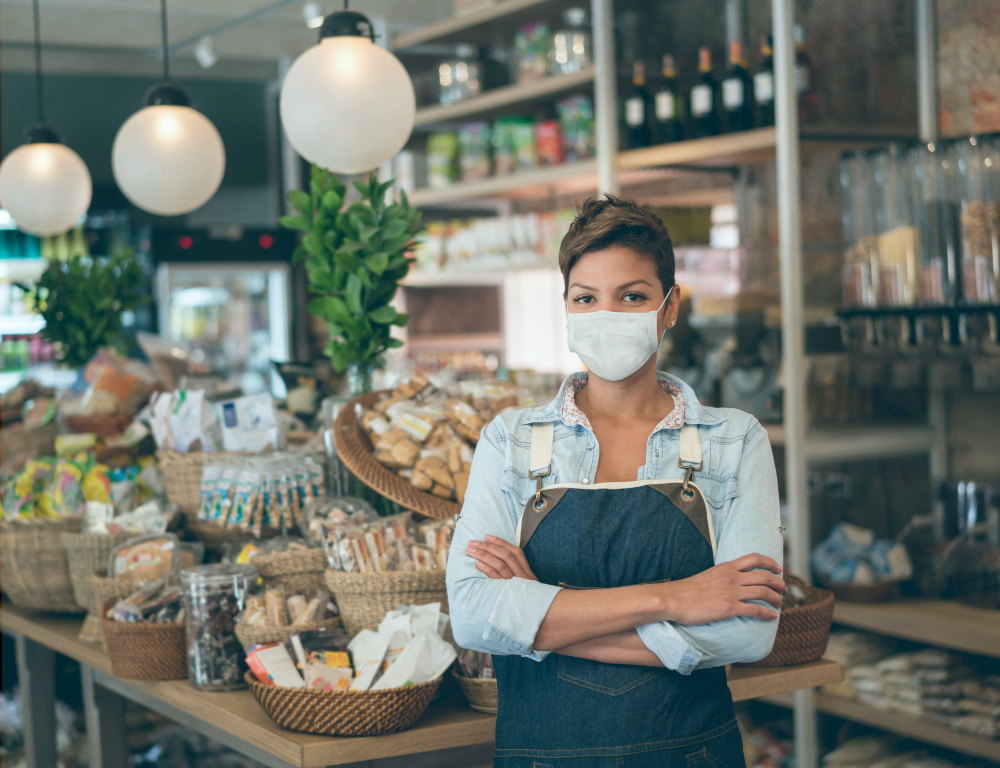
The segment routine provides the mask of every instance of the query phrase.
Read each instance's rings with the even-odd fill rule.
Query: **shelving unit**
[[[970,756],[996,761],[1000,761],[1000,742],[973,734],[955,731],[945,725],[929,719],[894,711],[882,710],[853,700],[819,692],[816,696],[816,707],[818,711],[853,722],[878,728],[897,735],[957,751]],[[777,694],[760,697],[761,701],[779,706],[791,708],[793,704],[793,694]]]
[[[447,106],[437,105],[424,107],[417,110],[415,120],[415,126],[421,126],[469,118],[484,119],[511,107],[542,101],[575,90],[592,83],[594,79],[594,69],[590,68],[577,73],[551,76],[540,81],[524,84],[515,84],[487,91],[480,96],[457,102]]]
[[[495,25],[498,21],[511,28],[536,19],[541,15],[550,15],[570,5],[566,0],[505,0],[477,11],[452,17],[416,30],[398,35],[392,41],[392,49],[398,52],[424,44],[475,43],[489,42]]]
[[[947,600],[907,600],[887,603],[860,603],[836,602],[834,610],[834,623],[899,638],[984,656],[1000,658],[1000,611],[982,609]]]

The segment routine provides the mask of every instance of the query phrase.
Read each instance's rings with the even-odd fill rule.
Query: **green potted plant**
[[[386,193],[394,182],[379,183],[374,174],[365,182],[353,182],[362,199],[346,206],[346,188],[334,174],[313,164],[309,192],[296,190],[289,193],[289,201],[299,215],[281,217],[283,227],[302,231],[304,236],[293,257],[294,263],[305,262],[312,299],[308,306],[309,312],[328,323],[330,340],[325,349],[336,373],[347,371],[348,387],[351,396],[370,391],[372,369],[383,365],[385,351],[402,346],[402,341],[391,337],[391,326],[405,327],[409,316],[396,311],[391,304],[401,281],[408,273],[412,259],[406,255],[421,229],[419,210],[411,207],[404,192],[399,202],[386,203]]]
[[[59,361],[73,368],[84,367],[101,347],[119,347],[121,342],[122,312],[135,310],[148,299],[140,289],[147,284],[142,265],[136,260],[132,249],[125,249],[106,257],[91,257],[74,253],[64,260],[52,259],[34,286],[21,286],[32,298],[45,322],[42,336],[56,344]]]

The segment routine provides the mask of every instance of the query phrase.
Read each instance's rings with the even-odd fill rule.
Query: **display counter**
[[[432,704],[416,726],[404,732],[377,737],[337,738],[290,732],[280,728],[268,718],[249,692],[204,693],[194,690],[186,680],[155,682],[123,679],[112,676],[109,659],[100,646],[78,641],[81,618],[35,614],[3,602],[0,617],[3,632],[17,640],[18,668],[24,693],[25,731],[29,767],[55,765],[54,680],[53,651],[80,662],[92,765],[113,768],[127,767],[122,699],[132,700],[268,766],[278,768],[355,764],[408,755],[425,755],[430,766],[447,756],[425,754],[482,744],[487,751],[494,738],[495,717],[474,712],[466,706],[458,691],[448,688],[440,700]],[[734,699],[738,701],[841,681],[843,666],[827,659],[795,667],[773,668],[733,668],[728,679]],[[488,759],[466,763],[470,768],[488,763]]]

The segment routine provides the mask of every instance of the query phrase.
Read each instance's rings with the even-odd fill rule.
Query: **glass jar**
[[[900,145],[890,144],[888,148],[878,153],[873,157],[879,266],[879,305],[888,307],[913,306],[918,302],[919,290],[920,241],[915,221],[915,172],[906,149]]]
[[[953,144],[951,154],[957,165],[961,203],[962,265],[961,276],[963,296],[966,302],[973,304],[995,303],[1000,300],[1000,205],[998,191],[995,145],[989,138],[971,137]]]
[[[872,199],[874,183],[871,159],[862,152],[842,155],[840,175],[843,205],[843,226],[845,249],[842,277],[843,298],[845,305],[856,307],[873,307],[877,304],[880,272],[875,210]]]
[[[914,149],[913,162],[917,191],[917,220],[920,224],[920,278],[919,299],[921,304],[930,306],[953,305],[960,299],[961,235],[953,164],[942,147],[933,143]]]
[[[569,74],[579,72],[592,65],[592,37],[586,9],[579,7],[571,7],[563,12],[564,27],[554,32],[550,39],[548,55],[548,68],[550,74]]]
[[[189,675],[191,686],[204,691],[229,691],[245,688],[244,674],[247,670],[244,651],[235,633],[236,618],[244,610],[246,594],[258,584],[259,570],[251,565],[216,564],[187,569],[181,575],[186,623]]]

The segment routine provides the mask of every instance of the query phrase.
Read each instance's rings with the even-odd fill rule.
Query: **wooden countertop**
[[[452,692],[433,704],[414,727],[401,733],[377,737],[327,737],[291,732],[280,728],[269,719],[248,691],[228,693],[206,693],[194,690],[186,681],[150,681],[128,680],[129,685],[207,722],[293,765],[309,768],[370,760],[492,742],[494,738],[495,717],[475,712],[467,707],[457,692]],[[110,676],[110,661],[100,646],[79,641],[77,637],[82,622],[81,618],[35,614],[3,601],[0,619],[4,628],[18,633]],[[843,677],[843,666],[827,659],[804,665],[781,668],[733,668],[729,682],[734,700],[743,700],[841,681]]]

